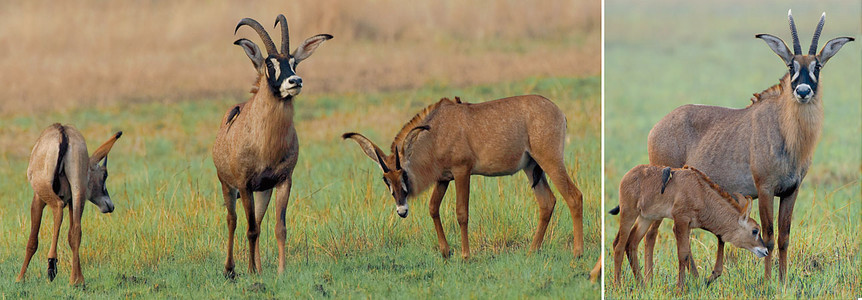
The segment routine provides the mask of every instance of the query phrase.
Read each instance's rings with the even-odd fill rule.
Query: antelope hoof
[[[235,280],[236,274],[234,270],[232,269],[226,269],[223,273],[224,277],[227,279],[231,280]]]
[[[448,259],[453,253],[454,252],[450,249],[441,249],[441,254],[444,259]]]
[[[57,263],[58,259],[56,258],[49,258],[48,261],[48,266],[47,271],[49,282],[52,282],[55,278],[57,274]]]

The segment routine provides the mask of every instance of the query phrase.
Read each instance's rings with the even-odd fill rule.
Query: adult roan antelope
[[[275,230],[279,254],[278,274],[283,273],[285,264],[285,215],[292,182],[292,173],[297,162],[298,152],[298,138],[293,124],[294,108],[293,99],[299,95],[302,87],[302,80],[295,71],[298,64],[310,56],[319,45],[333,36],[326,34],[321,34],[308,38],[292,53],[288,53],[289,47],[288,25],[285,16],[279,15],[276,19],[275,26],[281,25],[282,41],[280,54],[262,24],[250,18],[242,19],[236,27],[235,32],[242,26],[248,26],[255,30],[264,43],[268,56],[264,57],[256,44],[244,38],[237,40],[234,44],[241,46],[251,60],[258,75],[250,99],[231,108],[222,119],[213,149],[213,157],[227,210],[228,244],[224,275],[229,278],[235,277],[233,254],[234,233],[236,226],[236,198],[241,198],[248,222],[249,260],[249,273],[261,272],[260,251],[258,241],[260,226],[268,206],[273,188],[277,188],[276,204],[277,222]]]
[[[788,14],[794,49],[793,54],[780,38],[767,34],[758,34],[790,69],[777,84],[753,96],[751,105],[742,109],[697,105],[681,106],[667,115],[652,128],[647,140],[650,164],[677,167],[690,164],[706,173],[723,189],[758,198],[763,237],[769,249],[773,249],[773,197],[780,197],[778,220],[779,279],[783,282],[785,278],[792,214],[800,185],[811,163],[814,151],[822,130],[823,107],[820,72],[822,67],[845,43],[855,40],[851,37],[840,37],[830,40],[816,55],[817,44],[825,19],[824,12],[815,31],[808,54],[802,54],[792,14]],[[651,276],[652,256],[659,220],[647,233],[645,254],[647,278]],[[771,278],[771,258],[773,251],[765,259],[765,278]]]
[[[34,191],[34,195],[31,205],[31,229],[25,252],[25,260],[16,281],[23,281],[30,260],[38,248],[38,237],[44,208],[49,205],[53,211],[54,221],[52,244],[48,254],[48,266],[47,273],[49,281],[53,281],[57,274],[57,245],[63,218],[63,209],[68,206],[71,219],[68,235],[68,240],[72,253],[72,270],[70,276],[70,284],[84,284],[84,278],[81,270],[79,248],[81,241],[81,219],[86,199],[99,207],[102,213],[110,213],[115,209],[105,186],[107,175],[107,156],[116,140],[121,136],[123,132],[118,132],[102,145],[89,157],[85,139],[74,126],[55,123],[44,130],[36,142],[32,150],[27,171],[27,177]]]
[[[544,174],[548,174],[568,205],[574,224],[574,240],[573,253],[578,257],[583,251],[582,195],[567,173],[564,163],[563,154],[566,129],[566,118],[556,105],[542,96],[528,95],[505,98],[477,104],[462,103],[456,96],[455,101],[445,98],[425,108],[404,125],[391,144],[391,155],[387,155],[369,139],[358,133],[345,133],[342,138],[355,140],[367,156],[377,163],[383,172],[383,179],[395,200],[397,214],[403,218],[408,216],[407,199],[415,196],[434,184],[434,188],[429,204],[429,211],[437,233],[440,250],[444,258],[449,256],[449,247],[439,215],[439,208],[450,181],[454,180],[457,192],[456,214],[461,231],[462,257],[469,258],[468,227],[468,210],[470,175],[496,176],[511,175],[522,169],[529,179],[539,206],[539,224],[530,248],[532,252],[540,248],[556,202]]]
[[[735,192],[732,196],[713,183],[710,178],[698,170],[688,166],[678,169],[649,165],[639,165],[627,172],[620,184],[620,205],[610,213],[620,215],[619,230],[613,243],[615,285],[619,285],[621,267],[623,263],[623,253],[627,254],[635,278],[639,283],[643,282],[639,268],[636,251],[640,242],[650,225],[665,218],[673,219],[679,266],[678,288],[683,289],[686,267],[697,277],[697,268],[691,263],[690,232],[691,228],[702,228],[715,234],[719,240],[716,263],[710,282],[720,276],[723,268],[723,249],[725,241],[741,248],[750,250],[758,257],[765,257],[768,252],[759,234],[760,227],[750,216],[752,199]]]

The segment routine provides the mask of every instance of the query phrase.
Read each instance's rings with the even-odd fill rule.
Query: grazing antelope
[[[71,224],[68,234],[68,240],[72,253],[72,270],[70,277],[70,284],[85,284],[80,264],[79,249],[81,241],[81,219],[86,199],[98,206],[102,213],[110,213],[115,209],[105,185],[107,175],[107,155],[122,132],[118,132],[98,148],[93,154],[89,157],[85,139],[74,126],[55,123],[44,130],[36,142],[32,150],[27,171],[27,177],[34,191],[34,195],[31,205],[31,231],[25,251],[25,257],[23,265],[16,281],[23,281],[30,260],[38,248],[38,237],[44,208],[49,205],[53,211],[54,221],[52,244],[49,251],[47,272],[49,281],[53,281],[57,273],[57,244],[63,219],[63,209],[68,205]]]
[[[792,14],[788,13],[794,49],[793,54],[780,38],[767,34],[757,34],[782,60],[789,70],[776,85],[754,95],[751,106],[741,109],[699,105],[686,105],[675,109],[653,127],[647,140],[650,164],[677,167],[690,165],[704,171],[723,189],[758,198],[763,237],[769,250],[773,250],[773,197],[780,197],[778,220],[779,279],[784,282],[792,214],[799,187],[809,168],[817,142],[822,131],[823,111],[820,71],[827,61],[846,43],[855,40],[851,37],[840,37],[830,40],[816,55],[817,44],[825,19],[825,12],[821,17],[807,55],[802,54]],[[646,238],[645,254],[647,278],[651,276],[652,256],[659,221],[649,231]],[[771,254],[765,258],[765,278],[771,278]]]
[[[544,174],[548,174],[566,201],[573,218],[574,228],[574,255],[579,256],[583,250],[582,195],[566,172],[563,155],[566,126],[566,118],[556,105],[542,96],[529,95],[505,98],[477,104],[462,103],[456,96],[455,101],[445,98],[427,107],[405,124],[391,143],[391,155],[387,155],[369,139],[358,133],[346,133],[341,137],[355,140],[367,156],[377,163],[383,172],[383,179],[395,200],[397,214],[403,218],[408,216],[407,198],[415,196],[434,184],[429,211],[434,223],[441,253],[445,257],[449,257],[449,247],[439,215],[439,208],[450,181],[454,180],[457,192],[457,219],[461,230],[462,258],[469,257],[468,228],[468,211],[470,175],[496,176],[511,175],[522,169],[529,179],[539,206],[539,224],[531,245],[531,251],[539,250],[556,202]]]
[[[615,284],[619,285],[621,269],[624,251],[627,255],[637,282],[642,283],[636,251],[639,244],[650,225],[665,218],[674,219],[673,229],[677,243],[677,252],[679,260],[679,275],[677,287],[682,289],[685,277],[685,269],[689,267],[694,277],[698,277],[696,268],[691,264],[690,233],[691,228],[702,228],[715,234],[719,240],[719,254],[711,281],[720,276],[724,241],[753,252],[758,257],[765,257],[768,251],[759,234],[760,226],[750,216],[752,198],[736,193],[732,197],[715,184],[704,174],[698,170],[688,166],[678,169],[648,165],[639,165],[625,174],[620,184],[620,204],[610,214],[620,214],[619,230],[613,243]]]
[[[258,74],[250,99],[231,108],[223,117],[213,148],[213,157],[227,210],[228,242],[224,276],[234,278],[233,242],[236,225],[236,198],[241,198],[248,222],[249,260],[249,273],[261,272],[260,252],[258,241],[260,226],[268,206],[273,188],[277,188],[277,222],[275,230],[279,253],[278,274],[283,273],[285,264],[285,215],[292,182],[291,177],[298,157],[298,140],[293,122],[294,110],[293,101],[302,89],[302,80],[295,71],[298,64],[310,56],[319,45],[333,36],[326,34],[319,34],[305,40],[293,53],[289,53],[288,25],[285,16],[279,15],[276,19],[275,26],[281,25],[282,41],[280,54],[269,35],[258,21],[248,18],[242,19],[235,28],[235,33],[241,26],[248,26],[255,30],[264,43],[268,56],[264,57],[256,44],[243,38],[233,43],[243,48]]]

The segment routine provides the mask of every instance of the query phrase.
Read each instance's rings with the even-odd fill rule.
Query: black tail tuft
[[[612,215],[618,215],[620,211],[620,207],[618,206],[615,207],[608,212]]]
[[[68,149],[68,138],[65,127],[58,123],[52,125],[59,131],[60,137],[57,163],[56,163],[52,181],[52,188],[56,195],[60,193],[61,184],[59,180],[63,172],[62,163],[65,155]]]
[[[662,171],[662,179],[661,194],[663,194],[669,181],[672,177],[672,172],[670,167],[665,167]]]

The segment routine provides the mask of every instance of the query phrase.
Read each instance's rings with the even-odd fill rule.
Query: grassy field
[[[276,276],[277,254],[274,233],[274,214],[268,214],[262,228],[263,275],[248,275],[244,216],[239,219],[237,246],[238,279],[234,282],[222,278],[226,235],[225,211],[210,153],[218,122],[228,107],[239,99],[221,98],[189,102],[120,104],[41,115],[16,115],[0,120],[0,188],[5,200],[0,216],[0,298],[95,297],[120,298],[177,298],[292,297],[303,298],[356,297],[411,298],[472,297],[487,298],[600,296],[600,285],[588,283],[587,272],[598,257],[601,227],[599,222],[600,192],[600,80],[596,76],[539,78],[462,88],[434,84],[419,89],[379,93],[321,94],[309,89],[296,101],[297,127],[302,147],[288,211],[287,274]],[[436,236],[426,208],[430,190],[411,202],[411,216],[403,220],[394,213],[392,200],[380,180],[379,170],[349,141],[340,140],[341,132],[360,131],[379,143],[386,144],[405,121],[422,108],[443,96],[457,96],[474,103],[504,96],[536,92],[556,101],[569,118],[566,157],[567,169],[585,195],[585,255],[576,259],[571,256],[571,217],[563,201],[558,202],[542,252],[528,256],[527,249],[537,222],[537,205],[524,175],[495,178],[474,178],[471,196],[470,240],[474,256],[468,262],[458,258],[443,260],[436,250]],[[24,283],[13,282],[22,262],[29,222],[29,203],[32,196],[25,174],[30,146],[43,128],[56,121],[74,123],[84,134],[91,150],[117,129],[126,132],[112,150],[108,184],[117,211],[104,216],[87,204],[83,220],[82,267],[87,283],[84,289],[69,286],[70,253],[66,239],[67,217],[59,242],[59,275],[53,284],[46,281],[46,256],[50,241],[50,218],[44,217],[39,248]],[[450,242],[456,252],[460,247],[454,204],[454,192],[449,192],[440,213]]]
[[[709,104],[740,108],[748,105],[751,94],[773,85],[786,70],[777,56],[760,40],[754,38],[755,33],[771,33],[790,41],[786,12],[789,7],[793,9],[803,47],[807,49],[811,35],[821,12],[826,10],[827,16],[820,47],[831,38],[842,36],[860,37],[860,1],[810,1],[754,3],[746,1],[734,1],[710,4],[681,1],[655,1],[651,3],[631,3],[624,1],[606,1],[606,39],[605,142],[606,150],[605,209],[617,206],[619,181],[626,171],[638,164],[647,163],[646,137],[651,127],[674,108],[687,103]],[[860,191],[862,108],[860,45],[858,41],[847,45],[826,66],[822,73],[825,115],[825,124],[812,166],[801,187],[795,209],[791,235],[787,282],[782,286],[777,280],[777,256],[771,282],[763,282],[763,263],[747,251],[732,247],[726,252],[725,271],[715,284],[708,286],[704,283],[712,268],[716,243],[715,235],[699,230],[693,232],[692,251],[702,278],[688,278],[685,293],[676,293],[677,267],[676,247],[669,220],[662,225],[656,247],[656,274],[650,286],[636,287],[627,260],[624,265],[621,287],[612,287],[613,272],[605,272],[608,298],[755,298],[855,298],[860,296],[860,274],[862,270],[859,233],[862,229],[862,195]],[[611,257],[612,241],[618,230],[618,217],[606,214],[605,256]],[[613,259],[604,261],[605,270],[613,270]],[[754,219],[760,220],[755,208]]]

